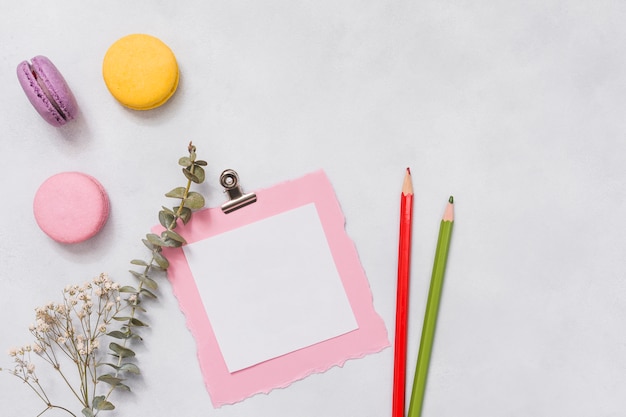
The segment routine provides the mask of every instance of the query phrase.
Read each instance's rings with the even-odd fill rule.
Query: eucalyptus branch
[[[164,229],[160,234],[148,233],[143,241],[144,245],[150,250],[150,260],[146,261],[138,259],[131,260],[131,264],[143,269],[129,271],[138,281],[137,287],[125,286],[120,288],[120,292],[128,294],[126,300],[130,309],[128,315],[113,318],[123,323],[119,331],[109,332],[109,336],[119,339],[119,343],[113,341],[109,346],[111,355],[117,359],[115,364],[106,363],[115,371],[101,376],[97,379],[107,383],[111,386],[105,395],[94,398],[94,406],[91,410],[94,417],[100,410],[113,409],[114,405],[108,401],[110,396],[116,389],[130,390],[124,382],[128,373],[135,374],[141,373],[139,367],[131,361],[135,356],[135,352],[129,347],[133,339],[141,340],[141,335],[134,329],[149,326],[144,320],[137,317],[141,313],[147,312],[142,304],[144,298],[157,299],[155,292],[158,288],[158,283],[153,277],[153,271],[165,271],[169,266],[169,262],[163,254],[163,248],[175,248],[180,247],[186,243],[185,239],[174,230],[180,222],[187,224],[191,218],[193,211],[203,208],[205,203],[204,197],[199,193],[191,191],[192,183],[199,184],[205,181],[205,172],[203,167],[207,165],[205,161],[197,159],[195,147],[191,142],[188,147],[189,156],[181,157],[178,162],[187,181],[185,186],[175,188],[164,195],[180,201],[172,208],[162,207],[158,214],[159,222]],[[91,417],[88,410],[82,411],[87,417]]]

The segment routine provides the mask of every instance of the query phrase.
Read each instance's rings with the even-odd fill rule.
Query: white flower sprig
[[[32,352],[52,366],[84,408],[111,409],[112,404],[104,402],[104,397],[97,395],[96,388],[99,381],[101,365],[98,361],[100,339],[108,333],[114,325],[114,317],[128,306],[122,302],[119,292],[120,285],[112,280],[105,273],[82,285],[67,286],[63,291],[63,301],[59,303],[51,302],[35,309],[35,321],[29,329],[34,338],[34,343],[17,348],[10,349],[9,355],[14,358],[14,368],[8,371],[29,386],[46,405],[44,412],[53,408],[62,409],[73,415],[68,409],[52,403],[35,371],[36,368],[31,356]],[[78,375],[78,386],[72,385],[69,371],[73,369],[72,376]]]

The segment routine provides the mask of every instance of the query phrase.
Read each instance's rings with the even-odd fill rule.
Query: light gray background
[[[626,120],[626,3],[619,1],[401,1],[147,1],[66,2],[2,2],[0,33],[1,212],[0,243],[0,340],[6,348],[28,342],[34,307],[57,298],[65,284],[84,281],[103,271],[129,284],[128,260],[146,255],[140,239],[155,222],[166,191],[182,183],[176,162],[191,139],[208,163],[208,183],[200,189],[213,207],[224,199],[217,179],[223,168],[237,169],[247,190],[264,187],[323,168],[335,188],[371,286],[375,308],[383,318],[393,341],[399,192],[406,166],[412,169],[416,193],[409,343],[409,379],[413,372],[440,216],[450,193],[455,196],[457,216],[423,416],[623,416],[626,412],[626,245],[624,239]],[[195,358],[195,346],[167,282],[163,280],[160,302],[150,307],[151,326],[137,355],[144,375],[133,383],[134,394],[117,396],[118,409],[109,416],[389,416],[391,408],[392,348],[237,404],[213,410]],[[101,61],[107,49],[118,37],[139,32],[156,35],[170,46],[179,60],[181,80],[178,92],[164,107],[143,113],[123,109],[108,93],[101,78]],[[84,171],[100,179],[110,195],[113,211],[103,232],[85,244],[64,246],[51,241],[37,228],[31,209],[35,190],[49,175],[68,170]],[[83,111],[76,122],[59,130],[48,125],[33,111],[14,76],[17,63],[38,54],[48,55],[65,75]],[[0,408],[5,416],[35,416],[43,407],[19,381],[0,374]]]

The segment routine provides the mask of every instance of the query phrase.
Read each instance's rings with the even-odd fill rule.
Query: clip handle
[[[244,194],[240,185],[239,184],[239,177],[236,171],[227,168],[220,176],[220,184],[225,188],[225,192],[228,194],[229,200],[221,206],[223,212],[228,213],[232,212],[240,208],[256,202],[257,198],[255,193]]]

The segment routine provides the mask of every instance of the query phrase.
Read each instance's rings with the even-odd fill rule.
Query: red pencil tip
[[[407,167],[407,172],[410,176],[411,174],[410,167]]]

